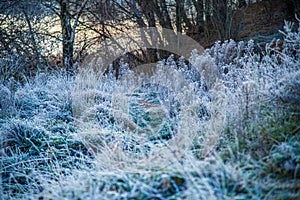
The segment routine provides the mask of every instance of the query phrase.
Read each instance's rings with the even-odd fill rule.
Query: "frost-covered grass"
[[[193,51],[188,66],[180,59],[176,61],[171,57],[158,63],[157,70],[151,78],[125,69],[121,78],[117,80],[110,74],[104,76],[88,69],[82,70],[72,80],[58,73],[54,74],[40,74],[33,78],[28,78],[26,84],[15,83],[11,80],[4,82],[0,89],[1,95],[5,94],[1,101],[1,128],[0,199],[300,199],[300,70],[300,30],[292,33],[291,24],[286,24],[284,33],[284,40],[281,45],[271,44],[260,54],[255,53],[254,42],[233,42],[217,43],[202,56]]]

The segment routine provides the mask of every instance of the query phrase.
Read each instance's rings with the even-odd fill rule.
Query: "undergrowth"
[[[299,72],[300,60],[300,30],[292,32],[291,23],[287,23],[282,33],[285,38],[282,44],[274,40],[261,54],[254,52],[255,41],[241,42],[228,41],[222,44],[218,42],[202,56],[193,51],[189,66],[180,59],[175,61],[173,56],[157,63],[157,70],[152,77],[138,76],[128,69],[117,81],[110,73],[103,75],[87,69],[80,72],[72,80],[58,73],[54,74],[41,73],[34,77],[28,78],[25,84],[17,83],[8,78],[2,81],[0,92],[7,97],[0,100],[1,118],[0,122],[1,162],[0,199],[300,199],[300,109],[300,76]]]

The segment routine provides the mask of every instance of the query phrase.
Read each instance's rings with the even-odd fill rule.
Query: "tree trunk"
[[[161,24],[163,28],[169,29],[173,30],[171,19],[169,14],[167,5],[165,0],[160,0],[160,5],[161,9],[164,22],[165,23]]]
[[[204,10],[203,5],[203,1],[201,0],[193,0],[193,3],[196,9],[196,25],[197,27],[196,31],[199,36],[204,30],[203,27],[204,22],[203,17]]]
[[[72,33],[71,16],[68,9],[68,4],[66,0],[62,0],[58,3],[60,3],[61,10],[60,14],[62,31],[62,35],[63,55],[63,66],[66,70],[67,74],[68,73],[72,72],[73,63],[74,43],[74,38],[72,37]]]
[[[177,32],[183,33],[182,32],[182,22],[184,11],[184,0],[176,0],[176,24]]]
[[[146,18],[148,25],[148,27],[156,27],[156,23],[154,10],[154,6],[152,1],[146,2],[144,0],[140,0],[138,1],[142,11]],[[153,48],[147,48],[147,62],[155,62],[158,60],[157,55],[157,49]],[[154,43],[158,40],[159,35],[154,28],[152,32],[151,30],[151,36],[150,34],[151,40]],[[151,44],[154,45],[156,45],[155,44]]]

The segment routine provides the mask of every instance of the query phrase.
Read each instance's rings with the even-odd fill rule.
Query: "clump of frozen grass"
[[[276,85],[277,87],[275,91],[274,90],[274,95],[277,100],[278,101],[282,104],[284,105],[291,106],[299,112],[299,111],[296,106],[300,104],[300,73],[298,70],[297,72],[291,73],[288,74],[279,81]],[[299,116],[299,113],[295,113],[298,114]]]
[[[1,151],[1,172],[2,188],[1,195],[8,198],[18,198],[17,195],[25,195],[30,190],[39,191],[39,181],[35,177],[35,173],[48,174],[47,176],[52,173],[54,168],[59,165],[63,168],[79,167],[83,162],[87,163],[90,155],[81,141],[74,139],[73,135],[76,132],[71,111],[71,103],[69,87],[73,83],[68,81],[64,77],[58,74],[54,75],[48,74],[41,74],[33,78],[28,79],[27,83],[23,85],[18,85],[15,90],[11,90],[12,96],[13,113],[1,119],[1,133],[0,137]],[[85,156],[86,161],[82,161]]]
[[[198,96],[201,103],[206,106],[208,112],[210,117],[205,130],[206,138],[200,142],[203,146],[203,150],[200,157],[206,156],[211,153],[219,139],[224,127],[225,119],[226,115],[227,95],[225,92],[225,86],[224,86],[221,74],[218,69],[218,67],[213,61],[212,57],[208,54],[202,55],[197,55],[196,52],[193,52],[190,61],[195,68],[200,72],[201,76],[201,82],[202,92],[198,93]],[[201,123],[202,127],[205,124]]]
[[[19,87],[14,93],[14,100],[16,112],[16,116],[23,118],[30,118],[39,115],[44,115],[40,118],[46,118],[59,119],[65,121],[70,121],[72,117],[71,109],[70,86],[72,83],[67,80],[68,79],[60,75],[52,75],[40,74],[34,78],[30,78],[24,85]]]
[[[274,173],[280,176],[285,177],[295,178],[295,179],[300,177],[300,169],[299,165],[300,161],[299,162],[300,156],[300,146],[299,141],[292,141],[288,142],[282,143],[275,148],[271,153],[264,167],[264,170],[269,173]]]
[[[0,103],[0,118],[4,118],[12,114],[13,110],[12,101],[12,97],[11,92],[7,87],[2,84],[0,84],[0,94],[1,98]]]
[[[113,170],[90,168],[83,170],[71,170],[67,173],[61,173],[56,176],[56,179],[47,179],[47,177],[38,177],[42,183],[40,187],[45,188],[41,193],[31,195],[33,198],[44,197],[61,199],[66,198],[95,199],[99,198],[104,199],[118,199],[122,198],[129,199],[131,198],[136,199],[155,198],[162,199],[185,199],[215,199],[252,198],[251,193],[254,194],[258,188],[253,184],[248,182],[252,173],[245,173],[238,165],[226,165],[219,159],[209,159],[201,161],[195,160],[187,160],[178,168],[169,168],[153,171],[145,169],[141,169],[137,171]]]
[[[288,59],[292,55],[294,61],[298,62],[299,64],[300,54],[300,26],[298,26],[298,30],[296,31],[292,31],[293,27],[294,29],[295,24],[292,22],[285,21],[284,29],[285,30],[280,32],[284,35],[283,49],[282,54],[283,59],[288,58],[285,60],[289,62],[292,61],[292,60]],[[300,20],[297,21],[300,22]]]
[[[253,42],[250,42],[241,49],[242,45],[231,42],[223,45],[218,44],[209,51],[216,60],[222,60],[222,54],[215,52],[227,52],[228,49],[233,49],[239,52],[244,52],[239,56],[234,57],[230,62],[224,61],[219,65],[219,69],[226,69],[223,73],[222,79],[225,86],[227,97],[226,128],[225,135],[221,136],[223,142],[227,140],[237,144],[235,151],[251,151],[257,157],[262,157],[269,153],[272,145],[279,144],[283,139],[283,135],[293,136],[295,134],[291,129],[297,130],[295,114],[298,113],[296,106],[299,93],[298,88],[299,61],[298,48],[293,48],[298,46],[299,32],[292,32],[292,24],[286,23],[284,34],[285,38],[281,44],[277,42],[266,46],[266,51],[259,54],[255,53],[249,47],[253,46]],[[280,118],[285,120],[286,122],[281,121]],[[274,123],[278,125],[277,129]]]
[[[206,50],[206,53],[210,55],[217,66],[220,73],[224,73],[227,74],[231,67],[233,66],[242,67],[237,65],[243,63],[243,59],[247,60],[249,55],[253,55],[254,53],[255,44],[253,40],[251,40],[247,42],[242,41],[238,42],[233,41],[235,40],[229,39],[231,40],[227,40],[222,43],[218,40],[211,48]]]
[[[300,58],[300,28],[298,26],[298,31],[292,31],[293,27],[294,27],[294,23],[290,22],[285,22],[284,31],[281,31],[285,38],[282,45],[282,52],[279,51],[280,46],[278,44],[273,48],[269,48],[274,51],[275,51],[277,56],[278,56],[277,60],[281,60],[279,64],[281,69],[280,74],[276,79],[276,82],[272,86],[271,91],[277,101],[285,106],[292,107],[299,115],[299,109],[297,109],[299,102],[299,82],[300,78],[299,74]]]
[[[93,70],[89,69],[83,69],[77,74],[75,82],[74,87],[72,87],[71,91],[73,103],[72,105],[72,109],[75,119],[82,120],[87,120],[95,118],[95,110],[88,110],[94,107],[93,106],[97,104],[97,99],[99,96],[101,91],[98,90],[98,86],[100,82],[100,77]],[[93,115],[91,116],[88,115]],[[83,118],[81,119],[78,118]]]

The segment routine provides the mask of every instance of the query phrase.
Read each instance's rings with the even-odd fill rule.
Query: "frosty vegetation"
[[[141,74],[137,75],[123,66],[122,75],[117,81],[111,73],[103,75],[88,69],[81,70],[74,79],[67,78],[59,72],[41,73],[33,78],[28,78],[25,84],[17,83],[12,78],[0,84],[1,166],[0,199],[300,199],[300,179],[300,108],[300,29],[292,32],[292,24],[287,22],[282,32],[284,40],[273,41],[260,51],[253,41],[243,42],[227,41],[223,43],[218,42],[203,55],[192,52],[188,64],[181,58],[175,61],[173,55],[157,64],[157,70],[151,77]]]

